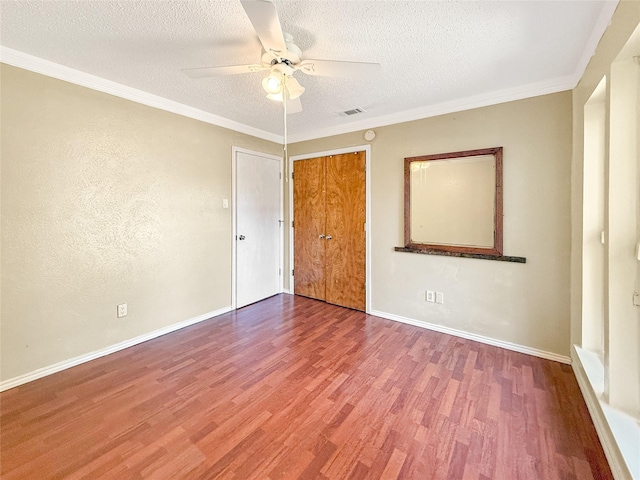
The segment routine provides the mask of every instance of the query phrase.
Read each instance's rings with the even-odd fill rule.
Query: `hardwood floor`
[[[577,384],[569,366],[370,316],[302,297],[282,295],[1,393],[1,473],[3,479],[89,478],[152,479],[397,479],[608,479],[612,477]]]

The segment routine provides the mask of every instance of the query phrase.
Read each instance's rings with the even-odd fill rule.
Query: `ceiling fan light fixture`
[[[301,96],[305,90],[294,77],[290,76],[286,78],[286,88],[289,94],[289,98],[293,100]]]
[[[271,93],[266,96],[268,99],[280,102],[282,102],[283,96],[282,98],[282,93],[271,94]]]
[[[267,93],[273,95],[280,94],[282,89],[282,76],[277,72],[271,72],[269,76],[265,77],[262,82],[262,86]]]

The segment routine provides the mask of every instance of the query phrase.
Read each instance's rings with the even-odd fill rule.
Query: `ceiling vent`
[[[349,116],[359,114],[365,112],[365,110],[361,108],[355,108],[353,109],[352,109],[342,112],[344,115]]]

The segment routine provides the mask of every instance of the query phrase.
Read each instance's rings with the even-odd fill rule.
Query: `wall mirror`
[[[425,250],[447,254],[479,254],[502,256],[502,147],[405,158],[405,249]]]

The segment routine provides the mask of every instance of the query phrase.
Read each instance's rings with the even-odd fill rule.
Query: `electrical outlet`
[[[433,291],[427,291],[426,294],[426,301],[431,303],[435,302],[435,292]]]
[[[117,307],[117,316],[118,318],[125,317],[127,314],[127,304],[125,303],[123,304],[119,304]]]
[[[441,292],[436,292],[436,294],[435,303],[439,304],[443,304],[444,302],[444,294]]]

